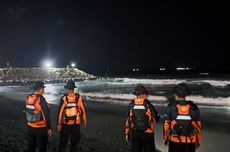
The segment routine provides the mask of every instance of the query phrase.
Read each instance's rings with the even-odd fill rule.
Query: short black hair
[[[183,98],[191,94],[191,92],[186,83],[181,83],[177,85],[173,88],[173,93],[177,95],[179,97]]]

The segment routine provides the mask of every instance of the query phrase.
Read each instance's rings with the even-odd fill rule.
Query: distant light
[[[193,70],[189,67],[179,67],[177,68],[175,69],[177,70]]]
[[[160,68],[160,71],[165,71],[167,69],[165,68]]]
[[[209,73],[198,73],[201,75],[209,75]]]
[[[48,68],[50,68],[54,66],[54,64],[53,60],[47,59],[45,61],[44,59],[42,66]]]
[[[76,65],[73,61],[71,64],[72,69],[73,68],[77,66]]]
[[[137,71],[135,72],[137,72],[141,69],[136,68],[138,69],[132,69],[133,72]]]
[[[180,68],[176,68],[176,70],[185,70],[185,68],[184,68],[178,67]]]

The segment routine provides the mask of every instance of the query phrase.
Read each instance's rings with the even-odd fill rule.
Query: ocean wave
[[[117,78],[113,79],[102,79],[100,83],[104,82],[105,83],[111,85],[135,85],[139,84],[148,85],[173,85],[181,83],[195,84],[199,85],[200,84],[209,84],[213,86],[220,87],[222,87],[230,85],[230,80],[211,80],[213,79],[208,80],[198,79],[199,80],[189,79],[144,79],[126,78]],[[89,79],[88,81],[90,81]],[[99,79],[98,81],[100,81]]]
[[[115,103],[126,103],[131,101],[135,96],[131,94],[112,94],[98,93],[94,92],[96,93],[81,93],[81,95],[85,96],[87,100],[88,99],[99,101]],[[222,97],[212,98],[200,96],[189,96],[188,95],[187,100],[191,100],[195,102],[197,104],[205,106],[223,106],[230,107],[230,97],[225,97],[227,98]],[[167,97],[163,96],[157,96],[151,95],[147,97],[153,104],[164,105],[166,105],[168,100]]]
[[[102,98],[107,99],[105,98],[110,99],[125,100],[132,100],[135,96],[131,94],[119,94],[105,93],[107,94],[103,93],[98,93],[100,92],[96,93],[98,92],[94,93],[81,93],[82,96],[90,97],[94,97],[100,99]],[[162,101],[167,101],[167,98],[163,96],[155,96],[149,95],[148,98],[149,100]]]
[[[98,93],[96,89],[93,91],[88,92],[83,90],[81,92],[81,84],[79,87],[79,91],[81,95],[85,97],[85,99],[89,100],[98,101],[98,102],[102,101],[112,103],[121,103],[121,104],[130,102],[134,97],[134,95],[133,95],[127,91],[125,92],[127,93],[121,93],[125,91],[121,89],[121,90],[117,92],[112,92],[114,91],[108,92],[105,87],[103,92],[101,89]],[[25,100],[25,97],[33,91],[29,89],[29,86],[1,86],[0,89],[0,95],[9,98],[17,100]],[[205,97],[201,95],[195,95],[187,97],[189,100],[193,100],[196,103],[200,105],[209,106],[223,106],[230,107],[230,97],[224,97],[220,96],[212,97]],[[60,97],[65,93],[64,84],[46,84],[46,91],[44,96],[46,97],[48,102],[51,103],[55,104],[59,104]],[[162,95],[149,95],[148,98],[153,104],[166,105],[167,103],[167,97]],[[222,86],[223,84],[227,85],[229,81],[223,81]],[[99,88],[100,87],[90,86],[90,88]],[[216,81],[210,81],[214,84],[218,82]],[[126,79],[126,82],[131,80]],[[176,83],[179,81],[172,81]],[[89,82],[87,82],[87,84],[92,84]],[[98,84],[95,81],[94,84]],[[122,80],[124,79],[118,79],[120,80],[118,81]],[[206,83],[207,81],[208,80],[204,81]],[[102,87],[104,86],[99,86]]]

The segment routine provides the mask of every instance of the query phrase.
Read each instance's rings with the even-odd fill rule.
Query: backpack
[[[187,101],[187,103],[182,105],[182,104],[179,103],[175,104],[176,110],[176,112],[174,116],[173,121],[171,121],[172,133],[173,135],[189,137],[193,136],[195,133],[195,128],[193,124],[192,123],[195,119],[195,115],[193,103],[191,101]]]
[[[71,101],[69,101],[69,99],[67,95],[65,97],[66,101],[65,99],[66,103],[64,109],[64,118],[66,123],[69,124],[74,124],[77,118],[78,116],[79,118],[80,112],[80,111],[77,105],[79,100],[80,95],[76,95],[74,98],[76,99],[71,99]]]
[[[150,127],[149,122],[149,118],[146,114],[147,111],[149,107],[149,104],[148,106],[146,99],[143,104],[135,104],[135,103],[134,99],[131,103],[130,108],[130,120],[132,123],[132,128],[135,130],[140,131],[144,131],[148,129]]]
[[[25,109],[26,113],[26,118],[27,122],[31,123],[35,123],[39,121],[43,120],[42,110],[41,109],[40,104],[40,100],[39,96],[35,95],[29,95],[26,100],[26,111]]]

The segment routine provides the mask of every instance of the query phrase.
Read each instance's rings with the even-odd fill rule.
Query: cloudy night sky
[[[143,71],[153,71],[161,67],[172,68],[183,66],[195,67],[201,69],[215,70],[220,69],[229,69],[230,65],[228,53],[229,49],[229,39],[230,31],[229,29],[230,9],[229,5],[209,2],[204,4],[195,2],[177,3],[159,1],[143,2],[145,1],[105,0],[32,0],[0,0],[0,67],[4,67],[6,62],[10,62],[12,66],[23,67],[39,67],[44,59],[54,59],[56,67],[64,67],[73,61],[77,63],[77,67],[91,73],[120,72],[128,71],[133,68],[139,68]]]

